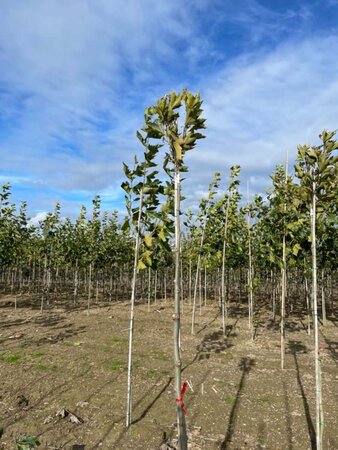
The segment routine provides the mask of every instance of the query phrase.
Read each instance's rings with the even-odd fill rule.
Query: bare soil
[[[175,442],[175,395],[173,390],[172,321],[173,305],[159,302],[148,312],[146,306],[140,304],[136,309],[133,387],[133,424],[128,431],[125,427],[129,303],[120,303],[92,308],[89,313],[80,309],[70,310],[55,306],[43,312],[20,303],[15,311],[8,297],[1,300],[0,319],[0,425],[5,431],[0,444],[0,449],[16,449],[15,440],[21,435],[35,435],[39,437],[42,449],[71,449],[75,450],[114,449],[158,449],[166,442]],[[273,322],[268,312],[258,312],[255,341],[251,341],[245,305],[231,309],[225,338],[222,332],[220,315],[216,305],[202,307],[202,314],[197,316],[196,335],[190,336],[190,305],[184,304],[182,336],[183,380],[189,380],[190,386],[184,399],[187,410],[186,419],[189,433],[191,449],[234,449],[305,450],[314,448],[315,404],[313,338],[307,335],[302,318],[287,318],[287,351],[284,370],[280,369],[280,339],[278,323]],[[325,428],[324,433],[324,449],[338,450],[338,322],[331,318],[325,328],[321,327],[321,356]],[[63,408],[84,421],[78,424],[56,415]]]

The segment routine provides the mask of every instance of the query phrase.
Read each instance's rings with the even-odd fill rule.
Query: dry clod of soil
[[[64,418],[68,420],[73,423],[77,424],[81,424],[84,422],[83,419],[66,409],[62,409],[58,411],[56,415],[58,417]]]

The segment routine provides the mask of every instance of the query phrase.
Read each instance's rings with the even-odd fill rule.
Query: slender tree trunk
[[[88,289],[87,309],[87,314],[89,314],[90,305],[91,295],[92,276],[92,262],[90,262],[89,269]]]
[[[157,270],[155,270],[154,283],[154,303],[156,306],[157,302]]]
[[[284,222],[283,226],[284,228],[283,232],[282,249],[282,256],[281,289],[281,318],[280,322],[281,338],[281,368],[284,369],[285,349],[285,309],[286,287],[286,244],[285,225],[286,227],[285,220],[284,216]],[[288,178],[288,155],[287,153],[285,168],[285,186]],[[285,200],[284,207],[284,214],[286,214],[287,206]]]
[[[305,278],[304,282],[305,286],[305,292],[306,300],[307,318],[307,332],[309,336],[311,333],[311,309],[310,305],[309,296],[308,281],[306,275]]]
[[[149,267],[148,270],[148,312],[150,311],[151,295],[151,267]]]
[[[173,317],[174,321],[174,331],[173,335],[174,341],[175,380],[176,406],[177,410],[178,438],[179,450],[187,450],[187,446],[188,440],[186,430],[186,426],[184,412],[181,405],[177,400],[181,398],[181,390],[182,386],[181,381],[181,368],[182,364],[181,360],[180,343],[180,315],[181,311],[180,304],[180,176],[179,167],[175,164],[174,205],[175,227],[175,256],[175,278],[174,282],[175,300],[175,312]]]
[[[222,317],[222,321],[223,333],[225,336],[226,330],[227,307],[227,306],[225,302],[225,261],[226,251],[227,237],[228,221],[228,217],[230,201],[230,197],[229,195],[227,202],[226,214],[225,219],[224,227],[223,244],[222,260],[221,291],[221,297]]]
[[[192,292],[192,263],[190,258],[189,265],[189,303],[191,306],[192,300],[192,294],[191,296]]]
[[[195,321],[196,305],[198,286],[199,282],[199,278],[201,263],[201,253],[203,246],[205,232],[206,224],[206,217],[203,225],[201,239],[199,247],[199,251],[198,255],[196,272],[195,279],[194,289],[193,302],[192,315],[191,330],[191,334],[195,334]]]
[[[317,297],[317,266],[316,243],[316,184],[314,181],[313,186],[311,214],[311,239],[312,261],[312,289],[313,303],[314,325],[315,367],[316,400],[316,450],[322,450],[323,419],[322,408],[321,379],[321,377],[319,347],[318,312]]]
[[[207,306],[207,268],[205,265],[204,272],[204,306]]]
[[[167,299],[167,291],[166,276],[166,271],[164,271],[164,300],[166,305]]]
[[[131,425],[132,417],[132,349],[133,343],[135,306],[136,280],[137,282],[137,267],[139,254],[140,238],[141,219],[142,215],[143,199],[143,188],[140,193],[139,208],[138,219],[136,233],[134,253],[134,259],[132,280],[131,293],[131,301],[130,320],[129,337],[128,360],[128,368],[127,391],[127,402],[126,423],[126,427],[129,427]]]
[[[286,278],[285,280],[286,264],[286,242],[285,235],[283,235],[282,252],[282,257],[281,280],[281,313],[280,322],[281,344],[281,368],[284,369],[285,347],[285,292]]]
[[[75,305],[76,301],[78,290],[78,259],[76,259],[76,265],[74,275],[74,291],[73,295],[74,303]]]
[[[251,332],[252,338],[253,340],[254,338],[253,314],[253,278],[252,255],[251,237],[250,218],[250,211],[248,210],[247,220],[248,236],[248,292],[248,310],[249,328]],[[249,207],[249,193],[248,195],[248,209]]]
[[[327,321],[326,318],[326,312],[325,293],[325,285],[324,287],[325,280],[324,273],[324,269],[322,269],[321,276],[321,298],[322,314],[323,326],[326,326]]]

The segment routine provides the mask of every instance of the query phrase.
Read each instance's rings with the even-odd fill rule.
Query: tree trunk
[[[282,257],[281,280],[281,313],[280,322],[281,344],[281,368],[284,369],[285,347],[285,329],[284,325],[285,319],[285,291],[286,279],[285,275],[286,269],[286,240],[284,234],[283,238],[282,249]]]
[[[315,373],[316,395],[316,450],[322,450],[323,417],[322,412],[321,378],[319,347],[318,313],[317,296],[317,266],[316,243],[316,184],[314,181],[313,186],[311,214],[311,239],[312,261],[312,289],[313,303],[314,325],[315,363]]]
[[[130,320],[129,337],[128,360],[128,369],[127,392],[127,402],[126,425],[128,428],[131,424],[132,418],[132,348],[133,344],[134,322],[135,297],[137,276],[137,268],[139,252],[140,240],[140,233],[142,212],[143,202],[143,188],[140,193],[139,208],[138,219],[136,233],[134,253],[134,259],[132,280],[131,293],[131,301]]]
[[[180,173],[177,164],[175,164],[174,206],[175,226],[175,247],[174,251],[175,263],[174,295],[175,301],[175,312],[173,317],[174,321],[174,350],[175,372],[175,386],[177,415],[178,431],[178,438],[179,450],[187,450],[187,444],[188,440],[186,430],[186,426],[184,412],[181,405],[178,400],[181,398],[181,390],[182,386],[181,381],[181,365],[182,367],[180,349],[180,315],[181,311],[180,306]]]

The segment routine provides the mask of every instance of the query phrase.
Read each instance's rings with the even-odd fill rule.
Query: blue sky
[[[165,93],[185,87],[201,92],[207,121],[207,138],[186,157],[191,172],[183,187],[187,206],[193,204],[205,192],[214,172],[219,170],[227,174],[231,164],[241,164],[243,184],[249,179],[252,192],[263,192],[269,186],[269,176],[276,164],[284,161],[286,150],[294,159],[297,144],[315,143],[323,128],[338,129],[338,0],[309,1],[207,0],[95,0],[0,0],[0,184],[9,179],[13,187],[14,201],[28,200],[31,217],[43,217],[44,212],[51,210],[57,200],[61,201],[63,214],[76,218],[81,204],[89,205],[94,195],[101,194],[104,209],[124,211],[123,194],[119,186],[123,180],[122,161],[131,162],[134,154],[141,151],[134,132],[142,126],[144,109]]]

